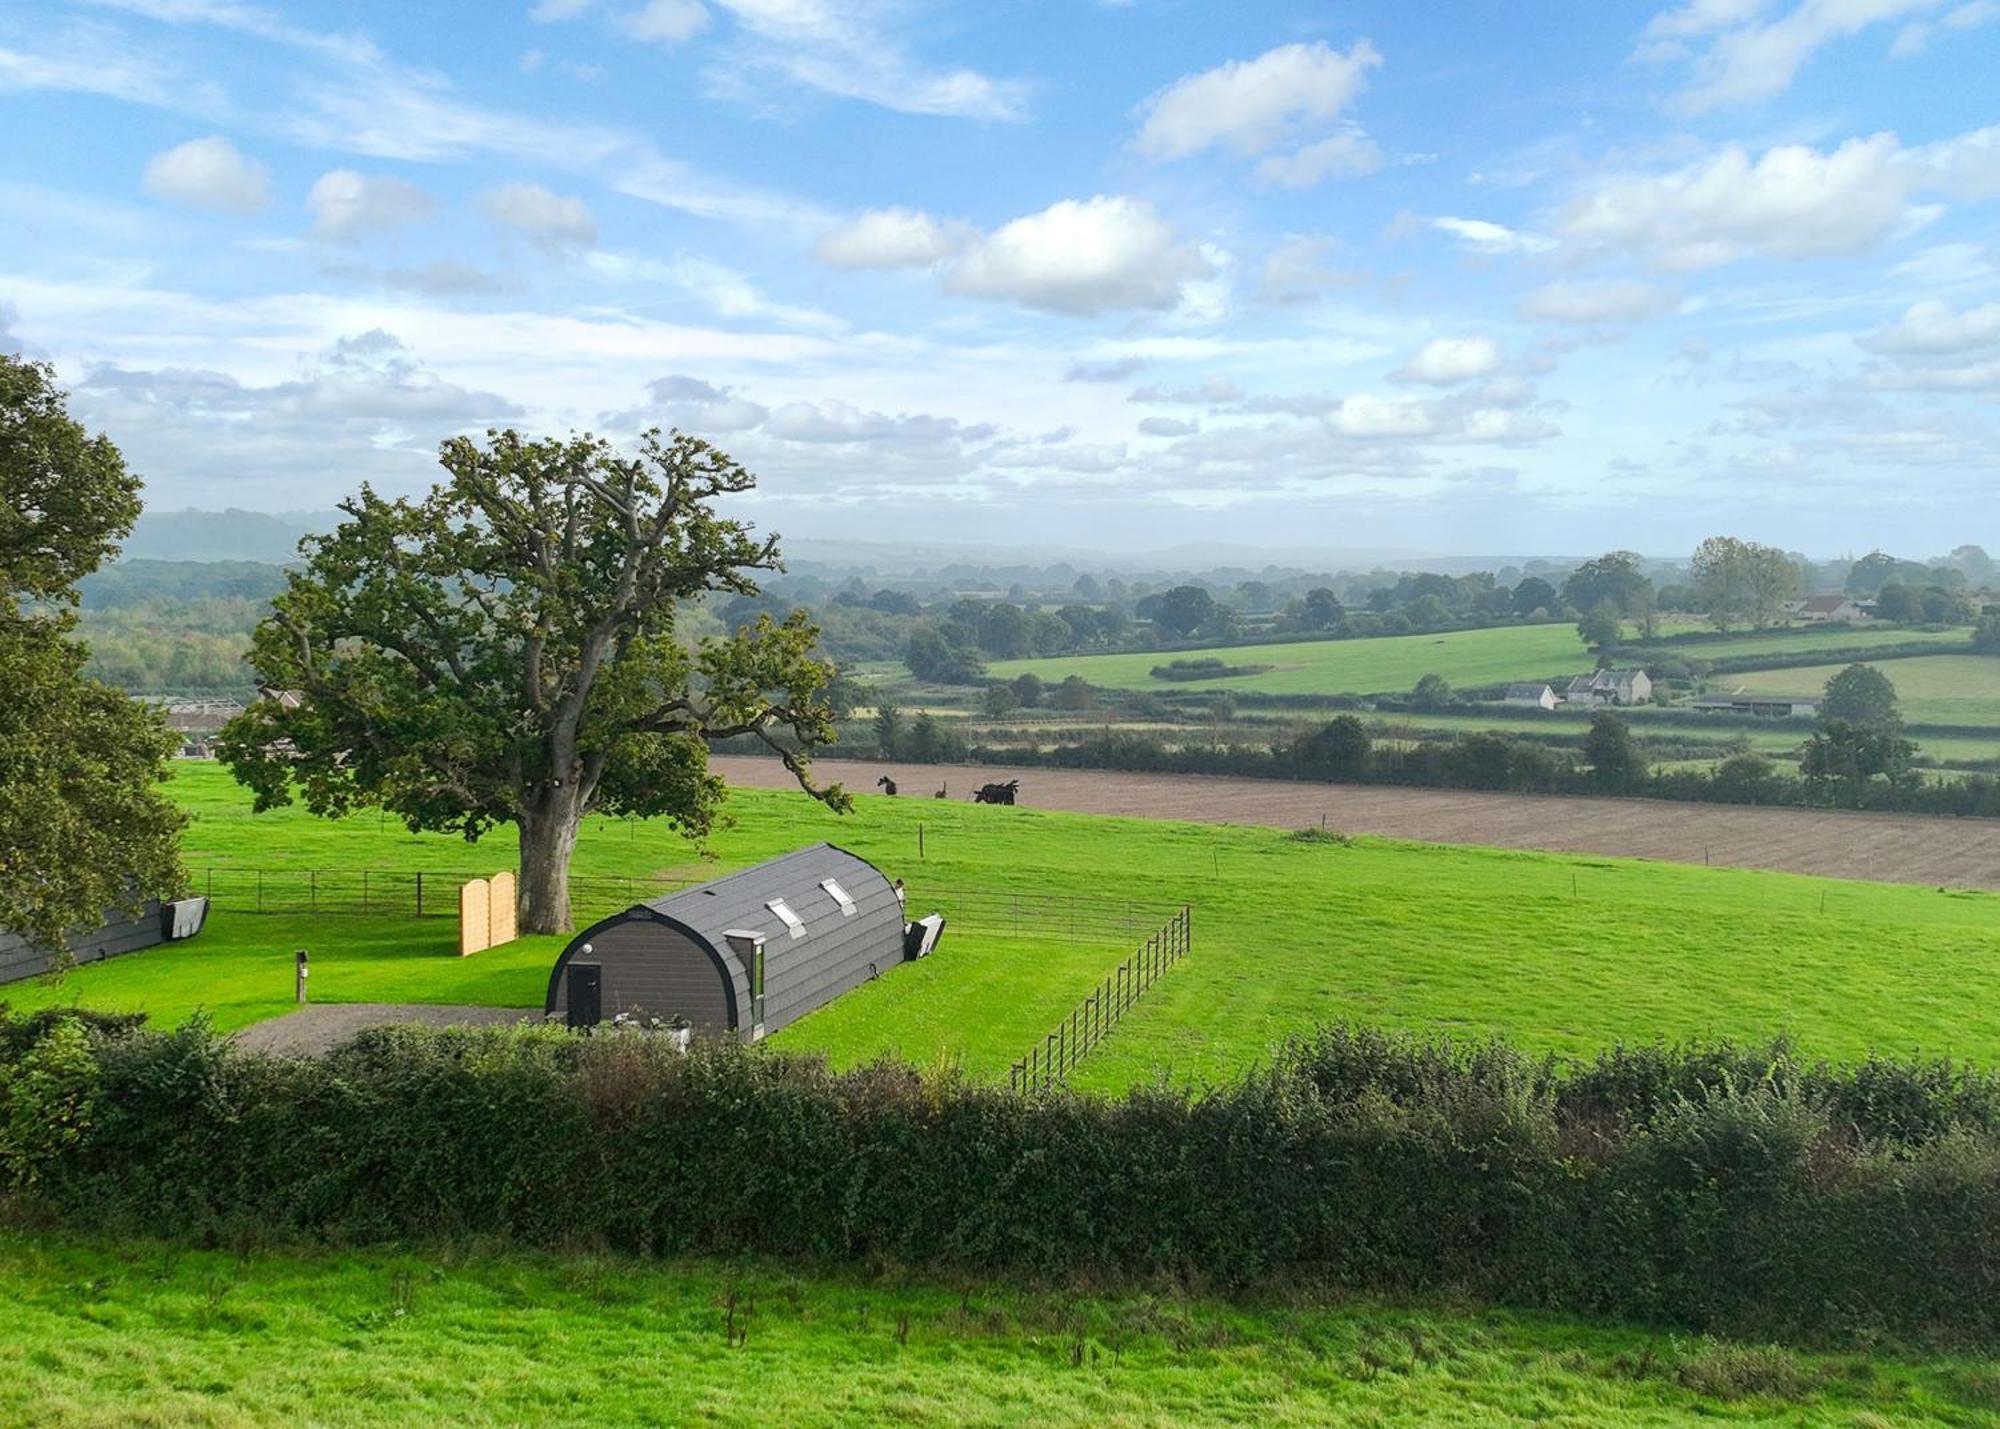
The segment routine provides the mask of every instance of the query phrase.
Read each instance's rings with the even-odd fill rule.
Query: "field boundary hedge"
[[[89,1230],[248,1246],[285,1239],[348,1243],[475,1239],[656,1254],[760,1254],[1063,1277],[1161,1274],[1225,1288],[1284,1278],[1384,1293],[1439,1293],[1744,1336],[2000,1345],[2000,1088],[1993,1074],[1954,1063],[1880,1059],[1844,1066],[1809,1062],[1785,1045],[1622,1048],[1576,1066],[1490,1042],[1425,1041],[1361,1028],[1324,1028],[1237,1082],[1199,1092],[1153,1085],[1114,1100],[1053,1091],[1031,1096],[888,1062],[837,1075],[820,1062],[722,1043],[684,1055],[644,1033],[573,1034],[560,1029],[376,1029],[315,1062],[241,1054],[198,1022],[163,1036],[59,1013],[0,1023],[0,1192],[19,1212]]]

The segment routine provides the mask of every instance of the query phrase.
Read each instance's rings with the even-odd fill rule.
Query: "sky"
[[[2000,542],[2000,0],[1689,0],[1685,3],[1334,4],[1265,0],[488,0],[262,4],[247,0],[6,0],[0,22],[0,348],[55,363],[79,417],[118,441],[158,509],[323,510],[364,482],[398,494],[430,485],[441,439],[497,425],[630,441],[653,425],[708,437],[760,476],[747,511],[761,526],[810,538],[1134,551],[1192,544],[1477,553],[1685,552],[1706,535],[1732,534],[1822,556]]]

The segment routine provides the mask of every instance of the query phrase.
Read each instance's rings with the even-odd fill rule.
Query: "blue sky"
[[[498,423],[626,438],[655,423],[708,435],[760,473],[756,517],[787,534],[1136,549],[1188,542],[1458,553],[1682,552],[1706,534],[1733,533],[1819,554],[2000,542],[2000,0],[1699,0],[1667,6],[1000,0],[547,0],[266,5],[236,0],[12,0],[0,14],[0,345],[56,362],[82,415],[121,442],[159,507],[323,508],[364,480],[397,492],[428,483],[441,437]]]

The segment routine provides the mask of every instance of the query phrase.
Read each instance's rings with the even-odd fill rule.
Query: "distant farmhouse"
[[[1605,668],[1586,676],[1580,676],[1570,680],[1564,695],[1565,702],[1574,704],[1627,706],[1649,702],[1652,692],[1652,681],[1642,668],[1620,669]]]
[[[244,706],[235,700],[224,698],[165,698],[155,702],[161,708],[168,726],[181,740],[180,758],[209,758],[214,735],[233,717],[243,712]]]
[[[1518,683],[1507,686],[1503,702],[1510,706],[1554,710],[1559,702],[1558,696],[1552,687],[1546,683]]]
[[[1871,618],[1870,611],[1863,604],[1843,595],[1815,595],[1802,600],[1787,602],[1784,608],[1789,618],[1804,623],[1858,622]]]

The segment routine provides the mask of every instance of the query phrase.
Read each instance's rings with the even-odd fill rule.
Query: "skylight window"
[[[843,917],[851,916],[858,910],[855,901],[836,879],[830,877],[820,881],[820,885],[836,902],[839,906]]]
[[[770,900],[765,906],[782,921],[788,930],[791,938],[795,940],[802,938],[807,934],[804,922],[790,907],[783,898]]]

